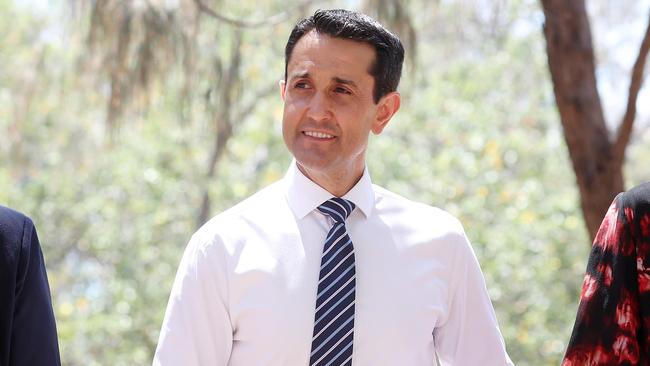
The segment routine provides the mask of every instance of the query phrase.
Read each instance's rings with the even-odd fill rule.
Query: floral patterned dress
[[[612,203],[597,233],[589,259],[576,320],[573,331],[562,366],[641,365],[650,365],[650,187],[650,183],[646,183],[626,192],[619,194]]]

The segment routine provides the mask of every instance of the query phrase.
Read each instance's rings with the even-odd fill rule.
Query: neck
[[[354,186],[362,177],[364,170],[364,165],[350,170],[338,170],[336,174],[330,174],[323,172],[310,169],[297,162],[298,169],[309,179],[336,197],[341,197],[351,190]]]

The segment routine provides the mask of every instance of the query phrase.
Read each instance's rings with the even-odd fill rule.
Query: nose
[[[309,102],[307,113],[307,117],[317,121],[324,120],[330,118],[332,114],[331,106],[331,102],[328,97],[325,93],[319,91],[313,94]]]

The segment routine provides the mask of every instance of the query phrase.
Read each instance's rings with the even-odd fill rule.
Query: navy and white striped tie
[[[329,232],[325,241],[321,263],[316,304],[316,311],[310,359],[310,366],[348,365],[352,364],[355,301],[355,259],[352,241],[348,235],[344,221],[355,208],[354,203],[341,198],[335,197],[323,203],[317,209],[322,213],[332,218],[335,222]]]

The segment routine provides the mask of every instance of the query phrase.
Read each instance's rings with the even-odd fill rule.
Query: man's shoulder
[[[273,183],[265,187],[244,199],[238,203],[216,215],[213,219],[218,220],[223,220],[245,218],[252,215],[254,216],[266,214],[267,211],[277,209],[277,205],[283,203],[286,199],[283,181],[281,180]]]
[[[373,185],[377,199],[377,207],[380,214],[389,214],[393,216],[401,218],[416,225],[433,225],[446,227],[450,230],[463,230],[460,222],[455,216],[441,208],[425,203],[409,199],[396,193],[379,186]]]
[[[277,217],[276,213],[282,211],[287,205],[283,181],[277,181],[248,197],[242,201],[214,216],[199,228],[193,236],[197,238],[212,238],[216,236],[239,232],[245,229],[243,226],[260,225],[267,221],[271,221]]]

